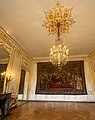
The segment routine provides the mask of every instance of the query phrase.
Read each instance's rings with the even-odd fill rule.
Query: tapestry
[[[53,95],[51,94],[66,95],[85,95],[87,94],[86,87],[85,79],[84,68],[84,61],[69,61],[67,64],[60,69],[53,66],[52,63],[48,62],[43,62],[37,63],[37,81],[36,90],[36,94],[46,94]]]

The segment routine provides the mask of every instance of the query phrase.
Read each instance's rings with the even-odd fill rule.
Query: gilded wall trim
[[[30,61],[28,61],[24,56],[22,59],[22,67],[28,71],[30,70],[30,65],[31,65]]]
[[[88,55],[77,55],[73,56],[69,56],[69,61],[73,61],[86,60],[87,62],[88,58]],[[34,63],[41,62],[49,62],[49,57],[37,57],[36,58],[35,57],[33,61]]]
[[[32,64],[33,59],[20,45],[8,34],[7,34],[5,30],[0,26],[0,47],[4,49],[8,52],[10,57],[9,59],[8,68],[7,66],[7,71],[10,72],[12,71],[14,73],[14,77],[12,81],[8,83],[6,87],[9,89],[6,89],[6,92],[12,92],[13,100],[16,100],[14,101],[13,102],[16,106],[17,102],[15,101],[17,101],[18,91],[20,79],[20,74],[22,66],[30,72],[30,68]]]

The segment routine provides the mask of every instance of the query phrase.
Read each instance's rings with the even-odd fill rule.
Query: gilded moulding
[[[5,30],[0,26],[0,38],[4,40],[7,44],[13,48],[15,48],[16,51],[21,52],[22,55],[23,53],[23,57],[24,56],[28,59],[26,60],[32,61],[34,59],[29,55],[30,54],[26,52],[14,39],[8,34],[7,34]]]

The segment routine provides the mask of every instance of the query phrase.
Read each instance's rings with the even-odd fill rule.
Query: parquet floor
[[[23,105],[13,109],[10,111],[10,115],[9,115],[3,120],[95,120],[95,103],[82,103],[66,102],[29,102],[25,104],[23,104]]]

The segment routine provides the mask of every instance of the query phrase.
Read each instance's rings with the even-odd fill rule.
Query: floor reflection
[[[22,105],[26,103],[26,101],[18,101],[17,103],[17,107]]]

